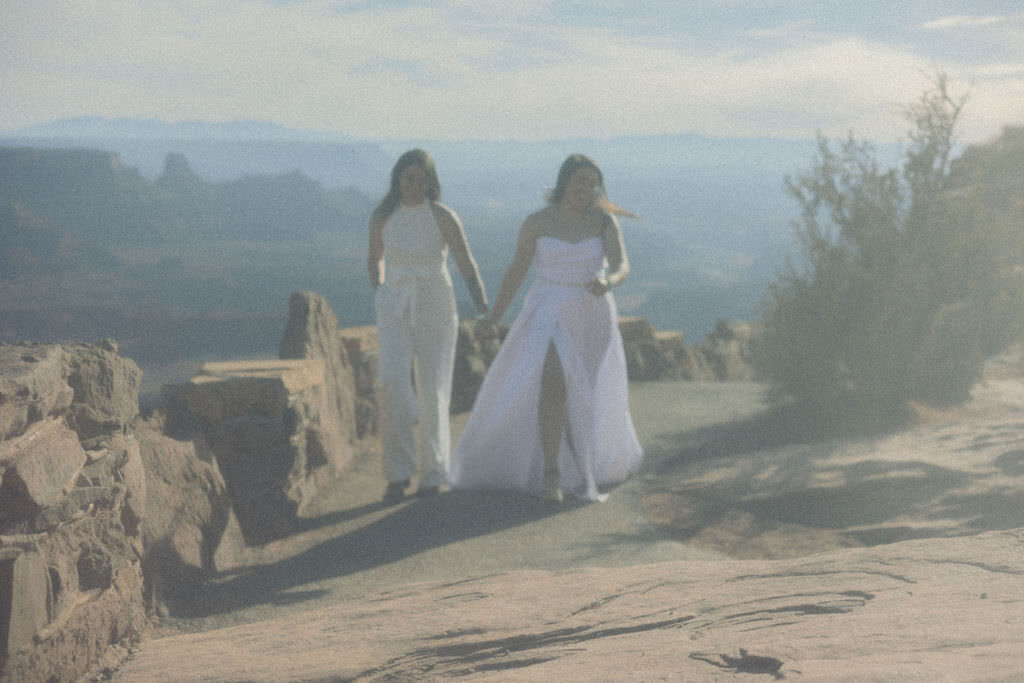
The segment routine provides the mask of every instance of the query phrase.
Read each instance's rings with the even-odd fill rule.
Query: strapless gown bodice
[[[565,286],[583,286],[600,276],[604,270],[605,260],[602,241],[597,237],[588,238],[576,243],[542,235],[537,241],[535,249],[535,264],[537,279],[544,283]]]

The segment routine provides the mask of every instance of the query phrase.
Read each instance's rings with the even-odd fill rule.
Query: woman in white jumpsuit
[[[615,213],[625,213],[607,201],[600,169],[584,155],[571,155],[563,164],[548,207],[528,217],[521,228],[515,255],[503,279],[490,318],[479,323],[479,333],[493,333],[533,264],[537,274],[523,305],[487,373],[453,457],[451,480],[452,488],[497,488],[521,490],[554,502],[562,501],[563,489],[584,500],[603,500],[598,486],[624,481],[639,465],[643,455],[629,414],[625,358],[611,289],[626,279],[629,265]]]
[[[450,250],[480,314],[488,312],[486,292],[457,214],[438,202],[441,190],[433,160],[425,151],[417,149],[402,154],[392,170],[390,190],[370,218],[368,265],[375,298],[379,347],[379,399],[382,448],[390,471],[383,500],[393,503],[403,497],[413,475],[419,470],[418,495],[433,495],[447,479],[450,456],[449,409],[458,321],[455,298],[446,260]],[[418,468],[415,427],[419,424],[423,466]]]

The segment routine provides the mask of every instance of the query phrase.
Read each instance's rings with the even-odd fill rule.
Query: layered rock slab
[[[728,680],[740,673],[809,681],[856,681],[1013,680],[1024,670],[1024,648],[1024,529],[954,539],[911,541],[868,549],[843,550],[791,560],[674,562],[614,569],[592,568],[557,572],[522,571],[411,585],[289,617],[198,634],[173,636],[147,642],[114,679],[120,681],[147,681],[174,667],[176,680],[488,680]]]

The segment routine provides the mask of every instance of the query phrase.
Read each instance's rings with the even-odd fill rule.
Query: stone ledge
[[[325,365],[322,359],[309,359],[287,360],[276,359],[272,360],[211,362],[201,366],[199,374],[190,381],[197,384],[222,380],[242,378],[280,379],[291,394],[314,385],[323,384],[325,379]]]
[[[288,406],[289,396],[325,385],[325,363],[318,359],[303,360],[282,360],[223,362],[204,364],[199,373],[187,383],[165,388],[172,397],[183,404],[192,415],[209,423],[219,423],[227,419],[245,416],[277,416]]]

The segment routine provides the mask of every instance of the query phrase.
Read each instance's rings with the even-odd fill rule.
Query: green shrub
[[[901,419],[910,400],[947,405],[964,400],[982,371],[984,359],[1020,336],[1022,318],[1022,225],[1024,221],[1024,134],[1009,130],[992,146],[969,149],[961,159],[953,160],[955,128],[967,99],[951,97],[945,76],[939,74],[933,87],[905,111],[912,125],[901,169],[882,168],[871,145],[850,137],[835,144],[820,136],[811,170],[785,183],[801,209],[795,226],[801,257],[770,287],[763,306],[762,333],[754,349],[754,363],[775,401],[795,401],[836,427],[857,423],[878,426]]]

